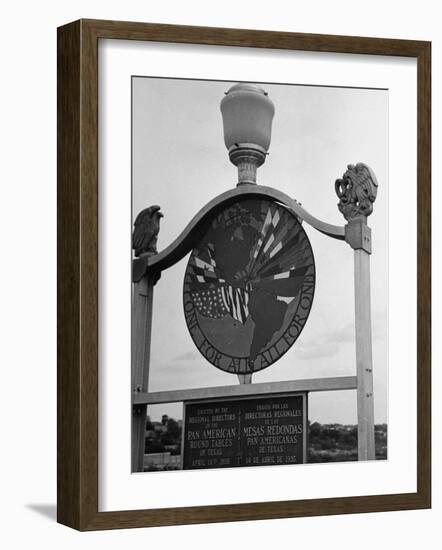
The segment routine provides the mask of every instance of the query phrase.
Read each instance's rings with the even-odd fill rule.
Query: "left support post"
[[[148,392],[148,386],[152,319],[153,291],[154,283],[152,275],[146,275],[133,284],[132,329],[132,394]],[[144,468],[145,433],[147,405],[132,403],[132,472],[142,472]]]

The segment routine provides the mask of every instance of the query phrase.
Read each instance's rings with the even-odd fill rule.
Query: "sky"
[[[371,282],[375,423],[388,422],[388,90],[380,90],[263,83],[275,106],[271,143],[265,164],[258,169],[257,183],[279,189],[299,201],[307,211],[326,222],[338,225],[347,223],[338,210],[334,182],[345,172],[347,164],[366,163],[374,170],[379,183],[378,196],[368,222],[372,230]],[[230,163],[223,139],[223,127],[219,105],[225,93],[235,82],[133,77],[133,219],[144,207],[159,203],[164,214],[158,240],[158,251],[162,250],[177,237],[197,211],[217,195],[236,186],[238,169]],[[299,338],[285,355],[271,366],[253,375],[253,382],[279,381],[311,378],[355,375],[353,251],[346,243],[329,238],[303,223],[312,246],[316,265],[316,289],[310,316]],[[155,287],[149,391],[167,390],[238,384],[237,376],[219,370],[206,361],[194,345],[185,323],[182,302],[183,282],[188,256],[164,273]],[[324,423],[356,423],[356,391],[309,393],[309,420]],[[155,420],[165,413],[177,418],[182,418],[182,404],[149,406],[148,414]]]

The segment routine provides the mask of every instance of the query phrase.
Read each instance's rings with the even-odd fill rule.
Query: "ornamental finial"
[[[342,179],[337,179],[335,183],[335,189],[339,199],[338,207],[341,213],[343,214],[347,221],[351,221],[361,217],[367,217],[373,212],[373,204],[377,195],[378,183],[375,175],[369,166],[363,163],[358,163],[354,165],[349,164],[346,171],[343,175]]]

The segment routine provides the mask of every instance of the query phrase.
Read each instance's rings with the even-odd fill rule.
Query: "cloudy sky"
[[[297,199],[313,215],[331,224],[344,225],[345,221],[337,208],[334,181],[341,176],[349,163],[366,162],[375,172],[379,182],[378,197],[369,223],[373,232],[373,254],[371,258],[373,343],[375,395],[375,422],[387,422],[388,342],[388,91],[262,83],[276,109],[269,152],[266,162],[258,171],[258,183],[277,188]],[[149,205],[160,204],[164,215],[158,241],[158,250],[165,248],[181,231],[199,209],[215,196],[236,186],[237,170],[230,162],[224,145],[220,101],[233,82],[183,80],[135,77],[133,81],[133,216]],[[253,382],[277,381],[321,377],[355,375],[353,268],[353,252],[347,244],[324,236],[303,223],[312,245],[316,264],[316,291],[310,316],[300,336],[291,349],[273,365],[253,375]],[[195,347],[185,324],[182,303],[183,279],[188,257],[163,273],[155,289],[149,391],[238,384],[237,377],[219,370],[206,361]],[[356,423],[356,391],[310,393],[309,402],[309,417],[311,421]],[[164,411],[178,419],[182,417],[182,405],[172,404],[150,407],[149,413],[156,420]]]

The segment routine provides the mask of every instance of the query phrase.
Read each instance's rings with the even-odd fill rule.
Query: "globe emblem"
[[[236,374],[246,374],[256,372],[273,364],[292,346],[299,336],[308,318],[313,300],[315,284],[315,271],[314,258],[309,240],[297,217],[282,205],[267,199],[241,199],[215,216],[206,232],[192,251],[185,274],[183,295],[185,319],[193,341],[201,353],[211,364],[224,371]]]

